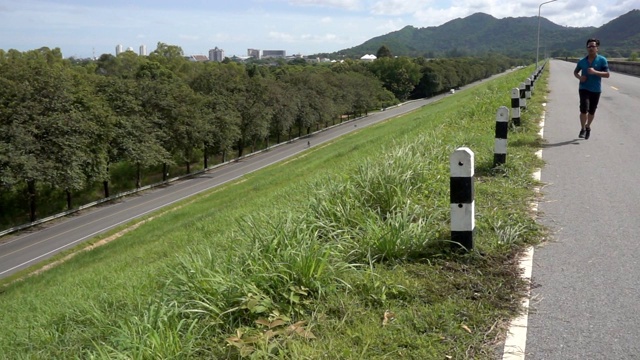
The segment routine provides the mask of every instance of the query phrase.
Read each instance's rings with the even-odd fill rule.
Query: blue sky
[[[115,54],[115,46],[121,44],[126,50],[129,46],[137,52],[140,45],[146,45],[148,52],[154,51],[158,42],[180,46],[186,54],[207,54],[209,49],[216,47],[223,49],[226,56],[245,56],[248,48],[268,50],[286,50],[288,55],[332,52],[359,45],[367,40],[411,25],[417,27],[437,26],[456,18],[461,18],[481,11],[497,18],[528,16],[537,16],[540,3],[545,0],[419,0],[185,0],[181,1],[155,0],[83,0],[0,0],[0,49],[26,51],[42,47],[61,48],[64,57],[83,57],[99,56],[104,53]],[[541,15],[557,24],[567,26],[600,26],[633,9],[640,9],[640,0],[559,0],[541,6]]]

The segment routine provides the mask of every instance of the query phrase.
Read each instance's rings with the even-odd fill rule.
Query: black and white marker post
[[[462,247],[468,251],[473,249],[474,245],[475,220],[474,209],[474,188],[473,184],[474,168],[474,154],[468,147],[460,147],[450,157],[450,196],[451,218],[451,239],[454,247]]]
[[[496,120],[495,135],[494,158],[494,162],[493,166],[495,167],[506,163],[507,149],[508,122],[509,120],[509,110],[506,106],[502,106],[497,110]]]
[[[520,121],[520,92],[518,88],[513,88],[511,91],[511,114],[512,120],[514,125],[519,126],[520,126],[521,122]]]
[[[519,107],[523,109],[526,109],[526,85],[523,81],[519,86],[519,97],[520,99],[519,103]]]
[[[533,95],[535,91],[535,83],[537,79],[537,74],[535,73],[533,73],[530,78],[531,80],[531,94]]]

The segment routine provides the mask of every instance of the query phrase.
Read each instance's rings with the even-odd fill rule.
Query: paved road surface
[[[543,150],[543,158],[546,162],[541,179],[547,185],[542,189],[544,198],[539,207],[541,222],[554,230],[550,242],[536,249],[533,261],[532,282],[533,286],[526,349],[526,360],[609,360],[640,359],[640,160],[640,78],[616,73],[603,80],[603,91],[589,140],[577,139],[579,131],[577,81],[572,75],[575,64],[552,60],[548,68],[550,89],[545,123],[544,136],[548,143]]]
[[[383,111],[317,133],[308,138],[301,139],[292,143],[280,145],[271,149],[212,170],[200,176],[175,182],[168,186],[154,189],[139,195],[125,198],[119,202],[85,210],[80,213],[13,236],[6,236],[0,239],[0,279],[51,257],[58,253],[131,220],[145,215],[178,201],[238,178],[249,173],[302,152],[308,148],[308,139],[313,147],[358,129],[411,111],[447,96],[457,96],[447,94],[428,99],[412,101],[397,107],[391,107]]]

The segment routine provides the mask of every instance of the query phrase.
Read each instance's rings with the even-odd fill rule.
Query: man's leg
[[[587,114],[581,112],[579,117],[580,121],[581,127],[578,138],[585,138],[587,122],[588,120]]]
[[[596,114],[585,114],[586,116],[586,123],[584,127],[589,128],[591,127],[591,123],[593,122],[595,115]]]
[[[584,138],[585,136],[588,119],[587,113],[589,96],[586,90],[579,90],[579,109],[580,113],[579,120],[580,118],[581,129],[579,133],[579,138]]]
[[[580,117],[581,129],[585,130],[584,129],[591,123],[588,120],[589,117],[587,113],[580,113]]]
[[[590,138],[591,128],[590,126],[594,119],[594,114],[588,114],[587,116],[587,120],[585,128],[585,133],[584,138],[585,140]]]
[[[599,102],[600,93],[589,93],[589,106],[585,128],[585,139],[589,139],[591,131],[591,125],[595,117],[595,113]]]

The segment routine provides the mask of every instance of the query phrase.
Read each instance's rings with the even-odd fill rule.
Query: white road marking
[[[505,343],[502,360],[525,360],[526,341],[528,321],[528,316],[530,297],[530,287],[532,271],[532,264],[534,251],[534,247],[529,247],[525,252],[519,262],[519,266],[523,269],[523,278],[528,283],[525,297],[522,301],[522,314],[513,320],[510,325]],[[544,121],[544,112],[540,122],[540,128],[539,135],[543,139]],[[534,180],[540,181],[541,177],[541,168],[533,173]],[[537,201],[531,204],[532,209],[536,214],[538,210]],[[540,149],[535,154],[542,159],[542,150]],[[538,194],[540,190],[537,186],[534,190]]]

